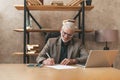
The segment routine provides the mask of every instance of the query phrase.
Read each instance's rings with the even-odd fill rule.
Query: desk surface
[[[75,69],[72,69],[58,70],[46,67],[41,67],[43,68],[37,67],[28,67],[24,64],[0,64],[0,80],[120,80],[120,70],[108,67],[109,68],[83,68],[79,67]]]

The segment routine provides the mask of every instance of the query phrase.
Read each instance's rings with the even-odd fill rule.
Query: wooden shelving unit
[[[27,6],[29,10],[34,10],[47,11],[76,11],[80,10],[81,6],[58,6],[44,5],[41,5],[37,6]],[[24,5],[14,5],[17,10],[24,10]],[[85,6],[85,10],[88,11],[92,10],[94,7],[95,6]]]
[[[34,11],[78,11],[78,15],[77,13],[76,16],[72,19],[74,19],[78,18],[78,22],[79,26],[78,24],[78,29],[76,29],[76,32],[79,32],[79,36],[82,32],[81,40],[82,38],[82,42],[83,46],[85,42],[84,38],[85,34],[84,35],[85,31],[87,33],[95,31],[93,30],[85,30],[84,26],[85,28],[84,22],[85,24],[84,17],[85,19],[84,15],[85,17],[85,11],[89,11],[93,9],[95,7],[93,6],[85,6],[84,1],[81,1],[81,6],[61,6],[45,5],[29,6],[26,4],[26,0],[24,0],[24,5],[14,5],[14,7],[18,10],[24,10],[24,28],[22,29],[14,29],[14,31],[19,32],[24,32],[24,52],[22,53],[16,53],[17,56],[17,54],[19,55],[23,55],[24,59],[24,63],[26,63],[26,59],[29,60],[29,55],[35,55],[37,54],[32,54],[25,52],[27,51],[26,46],[28,43],[29,45],[29,32],[59,32],[59,29],[46,29],[42,28],[36,20],[32,15],[30,12],[31,10]],[[37,25],[40,29],[26,29],[27,25],[26,27],[26,16],[28,16],[32,18],[33,20]]]

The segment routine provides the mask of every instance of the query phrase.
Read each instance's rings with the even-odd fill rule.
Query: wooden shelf
[[[37,6],[27,6],[29,10],[35,10],[48,11],[76,11],[80,10],[81,6],[60,6],[46,5],[41,5]],[[17,10],[24,10],[24,5],[14,5]],[[85,10],[89,11],[93,9],[95,7],[93,6],[85,6]]]
[[[59,29],[28,29],[27,32],[59,32],[61,30]],[[25,30],[23,29],[14,29],[14,31],[19,32],[23,32]],[[87,33],[95,31],[91,29],[89,30],[85,30],[86,34]],[[77,29],[76,28],[76,32],[81,32],[81,30]]]
[[[23,55],[23,52],[14,52],[13,55]],[[25,53],[28,55],[34,55],[35,56],[39,54],[37,53]]]

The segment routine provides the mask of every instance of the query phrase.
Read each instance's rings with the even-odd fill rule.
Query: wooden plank
[[[46,5],[41,5],[37,6],[26,6],[31,10],[35,10],[48,11],[76,11],[80,10],[81,6],[60,6]],[[17,10],[23,10],[24,9],[24,5],[14,5]],[[93,9],[95,7],[93,6],[85,6],[85,10],[89,11]]]
[[[28,29],[27,32],[59,32],[61,30],[59,29]],[[23,32],[25,30],[23,29],[14,29],[14,31],[19,32]],[[86,33],[93,32],[95,30],[90,29],[89,30],[85,30]],[[81,32],[81,30],[77,29],[76,28],[76,32]]]

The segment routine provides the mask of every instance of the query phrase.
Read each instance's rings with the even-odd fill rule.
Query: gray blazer
[[[47,58],[48,58],[46,54],[46,53],[50,53],[48,54],[53,58],[54,58],[56,64],[58,64],[60,58],[61,44],[61,38],[59,37],[55,38],[50,38],[42,50],[39,54],[36,60],[38,64],[39,63],[40,63]],[[68,46],[67,57],[69,59],[77,59],[79,63],[85,63],[88,55],[87,51],[81,46],[81,42],[80,39],[73,38],[70,42]]]

